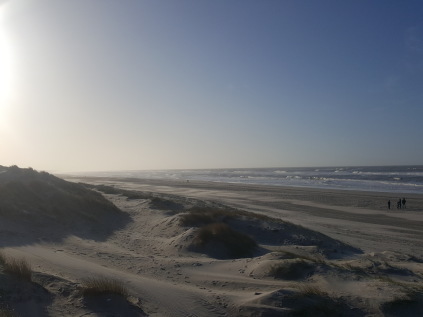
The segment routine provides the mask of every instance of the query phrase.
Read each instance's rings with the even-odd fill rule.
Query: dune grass
[[[4,265],[6,262],[7,258],[3,251],[0,251],[0,265],[4,266]]]
[[[229,254],[229,256],[235,258],[252,256],[254,251],[257,246],[256,242],[249,236],[240,232],[233,230],[231,227],[224,223],[213,223],[199,229],[196,236],[194,240],[194,244],[198,246],[204,246],[211,242],[218,242],[225,246]]]
[[[32,279],[32,272],[31,265],[24,259],[8,259],[4,266],[4,271],[17,277],[22,280],[24,280],[30,282]]]
[[[189,209],[187,213],[180,216],[180,224],[183,226],[198,226],[210,224],[210,223],[225,222],[236,219],[250,219],[268,221],[279,221],[267,216],[246,211],[226,206],[221,206],[219,207],[194,207]]]
[[[327,264],[324,258],[320,255],[314,255],[314,256],[302,254],[284,250],[279,252],[285,257],[292,259],[299,259],[309,261],[318,264]]]
[[[273,265],[268,274],[276,279],[293,280],[301,279],[305,278],[310,275],[314,268],[313,264],[307,261],[303,260],[299,260],[295,261],[286,262],[286,261]]]
[[[85,296],[91,296],[109,294],[118,295],[122,296],[126,298],[128,296],[128,292],[122,281],[110,278],[104,277],[99,277],[97,278],[89,278],[84,281],[83,285],[82,294]]]
[[[193,246],[198,247],[205,247],[211,243],[217,243],[224,247],[229,258],[240,258],[253,256],[258,244],[248,234],[234,230],[229,224],[232,220],[256,217],[257,215],[247,212],[228,207],[195,207],[190,209],[187,213],[180,215],[180,225],[185,226],[190,226],[199,227],[193,242]]]
[[[213,208],[207,207],[197,208],[193,208],[187,213],[180,216],[180,224],[183,226],[200,226],[209,224],[217,222],[222,222],[229,219],[233,218],[235,215],[233,210],[227,209]]]
[[[13,275],[18,278],[22,280],[30,282],[32,279],[32,271],[30,263],[26,260],[22,258],[21,259],[17,259],[8,257],[1,251],[0,252],[0,263],[3,267],[4,272]]]
[[[323,297],[327,297],[328,295],[327,293],[323,291],[319,288],[317,286],[306,283],[307,284],[302,284],[298,286],[298,290],[299,290],[298,296],[308,296]]]

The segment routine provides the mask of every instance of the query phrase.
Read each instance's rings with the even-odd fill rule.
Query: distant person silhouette
[[[391,205],[391,201],[389,199],[388,201],[388,209],[390,209]]]
[[[401,209],[401,198],[400,198],[397,203],[397,209]]]
[[[406,201],[404,197],[402,200],[402,205],[405,209],[406,207]]]

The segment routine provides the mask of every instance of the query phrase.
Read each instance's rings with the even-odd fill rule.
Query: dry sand
[[[16,295],[14,308],[23,316],[288,316],[296,314],[302,316],[420,316],[423,312],[423,195],[407,195],[407,209],[387,209],[387,199],[396,202],[398,194],[326,190],[200,182],[106,178],[83,178],[67,177],[69,181],[106,185],[121,189],[151,193],[164,199],[168,204],[152,204],[151,199],[132,199],[118,194],[104,194],[111,202],[130,215],[132,221],[106,238],[90,239],[72,235],[55,242],[41,237],[33,243],[7,245],[7,236],[3,237],[3,253],[13,257],[23,257],[31,262],[34,272],[34,281],[42,288],[32,289],[30,294]],[[180,213],[194,204],[202,204],[211,207],[224,205],[279,219],[296,225],[282,225],[264,218],[246,229],[258,240],[260,249],[252,258],[224,259],[193,251],[190,245],[196,229],[179,225]],[[110,297],[90,303],[77,294],[84,277],[105,276],[123,281],[131,294],[127,303],[121,303]],[[280,279],[269,274],[272,267],[285,268]]]

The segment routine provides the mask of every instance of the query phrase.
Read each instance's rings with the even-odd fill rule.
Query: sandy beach
[[[106,233],[99,229],[88,234],[72,233],[59,236],[33,233],[34,241],[17,239],[13,229],[2,223],[2,252],[8,256],[27,259],[33,267],[33,280],[41,289],[33,288],[30,294],[15,296],[10,305],[21,316],[417,316],[423,312],[423,195],[406,195],[407,204],[405,209],[396,209],[395,202],[400,198],[391,193],[344,191],[270,186],[244,185],[191,181],[128,179],[60,176],[71,182],[89,184],[128,216],[127,222]],[[258,245],[250,256],[236,256],[225,251],[221,242],[200,246],[196,243],[200,226],[181,224],[181,218],[193,211],[218,210],[226,215],[219,220],[254,239]],[[77,294],[83,280],[93,276],[106,276],[122,281],[130,293],[124,304],[110,296],[90,302]],[[393,203],[389,211],[387,207],[388,199]],[[227,212],[234,212],[235,217],[228,217]]]

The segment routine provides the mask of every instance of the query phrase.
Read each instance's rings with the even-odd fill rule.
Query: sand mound
[[[2,167],[3,171],[0,175],[0,230],[4,236],[8,235],[10,239],[4,239],[0,242],[3,246],[29,243],[36,239],[53,240],[65,238],[69,233],[92,239],[103,239],[114,230],[122,227],[130,221],[129,216],[121,211],[99,193],[86,188],[80,184],[71,183],[44,172],[38,172],[32,169],[23,169],[13,166],[8,168]]]
[[[281,289],[273,292],[260,295],[256,298],[245,303],[238,308],[237,316],[270,316],[319,316],[323,317],[330,316],[364,316],[360,310],[351,308],[343,299],[338,298],[334,298],[314,287],[303,287],[297,289]]]
[[[403,317],[410,316],[408,317],[417,316],[423,316],[423,293],[414,292],[402,296],[391,301],[385,303],[381,306],[381,310],[386,317],[402,316]]]
[[[47,307],[49,307],[53,301],[53,295],[48,292],[44,287],[36,283],[32,282],[23,281],[17,278],[0,272],[0,308],[15,312],[22,316],[44,316],[48,315],[47,311]]]
[[[83,296],[81,289],[81,285],[53,275],[41,273],[34,273],[32,282],[22,281],[15,277],[0,272],[0,313],[13,313],[13,316],[30,316],[34,317],[53,316],[83,316],[81,315],[136,317],[148,315],[140,308],[139,299],[132,297],[125,298],[121,296],[110,294],[91,296]]]
[[[358,249],[322,234],[278,219],[252,213],[222,205],[199,207],[190,208],[180,215],[180,225],[187,227],[197,227],[191,247],[191,250],[204,253],[212,257],[220,259],[246,257],[262,254],[286,245],[306,246],[315,247],[316,251],[326,257],[335,258],[362,252]]]

